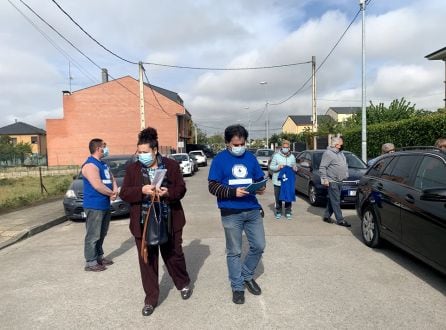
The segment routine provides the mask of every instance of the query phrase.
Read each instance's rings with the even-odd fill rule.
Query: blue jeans
[[[244,291],[244,281],[252,279],[265,247],[265,236],[263,224],[263,219],[260,214],[260,210],[255,209],[242,212],[237,214],[233,214],[221,217],[225,233],[226,242],[227,264],[230,282],[233,291]],[[244,230],[249,244],[249,250],[242,264],[241,258],[242,248],[242,234]]]
[[[342,185],[342,183],[338,182],[330,182],[329,184],[327,196],[327,206],[324,213],[324,217],[326,218],[330,218],[333,213],[335,214],[336,221],[339,222],[344,220],[340,206],[340,200]]]
[[[86,215],[86,232],[84,248],[84,254],[86,261],[87,266],[93,266],[97,264],[97,260],[102,258],[104,252],[102,246],[109,227],[110,219],[111,217],[110,210],[105,210],[85,209]]]

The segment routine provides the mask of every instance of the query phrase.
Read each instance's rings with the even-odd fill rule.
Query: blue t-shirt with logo
[[[254,182],[260,181],[264,178],[264,174],[254,155],[250,152],[246,152],[241,156],[234,156],[226,149],[218,154],[213,160],[209,171],[208,180],[211,180],[232,188],[245,187]],[[259,209],[260,205],[257,200],[254,194],[250,194],[243,197],[225,198],[217,198],[217,204],[220,209],[241,209],[246,210]]]
[[[281,182],[279,198],[279,200],[287,202],[291,202],[296,200],[295,193],[295,173],[292,167],[288,166],[284,166],[280,171],[278,175],[278,180],[282,181]]]

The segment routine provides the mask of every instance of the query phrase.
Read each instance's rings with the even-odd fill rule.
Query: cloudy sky
[[[151,83],[176,92],[182,97],[195,122],[208,134],[221,133],[225,125],[238,122],[251,127],[253,137],[265,135],[265,104],[267,100],[271,133],[278,132],[287,115],[311,115],[311,84],[303,85],[311,76],[311,59],[315,55],[317,66],[324,60],[359,11],[358,0],[181,0],[128,0],[124,2],[116,0],[56,0],[59,4],[90,34],[113,52],[129,60],[182,66],[224,68],[260,67],[296,63],[304,64],[273,69],[233,71],[189,70],[144,65]],[[129,75],[137,78],[138,68],[113,56],[95,44],[59,10],[51,0],[5,0],[0,3],[0,127],[13,123],[16,119],[45,129],[45,119],[62,117],[62,90],[70,90],[69,67],[71,67],[71,87],[73,91],[99,83],[101,75],[99,68],[106,67],[113,78]],[[434,110],[444,105],[444,64],[440,61],[428,61],[424,56],[446,46],[444,17],[446,0],[370,0],[366,10],[367,101],[389,103],[394,99],[404,97],[419,108]],[[362,22],[359,14],[338,45],[317,72],[317,111],[323,115],[330,106],[361,106],[361,54]],[[95,63],[91,63],[39,19],[24,2]],[[288,101],[276,106],[298,90],[302,90]]]

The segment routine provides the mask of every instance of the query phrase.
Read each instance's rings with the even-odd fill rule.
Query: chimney
[[[108,78],[108,72],[106,68],[102,68],[102,83],[105,83],[109,81]]]

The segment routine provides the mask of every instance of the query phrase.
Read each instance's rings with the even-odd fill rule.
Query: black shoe
[[[180,291],[182,299],[185,300],[189,299],[192,294],[193,290],[188,286],[185,287]]]
[[[233,291],[233,296],[232,301],[236,304],[244,304],[245,300],[244,293],[244,291]]]
[[[245,283],[245,286],[251,294],[256,295],[260,295],[261,293],[261,289],[255,281],[256,280],[252,279],[248,281],[243,282]]]
[[[146,306],[145,304],[142,310],[142,315],[145,316],[150,316],[154,311],[154,306],[147,304]]]
[[[324,217],[323,216],[323,221],[331,224],[332,222],[330,218]]]
[[[337,222],[337,226],[338,225],[346,227],[351,227],[351,224],[344,220],[343,220],[339,222]]]

